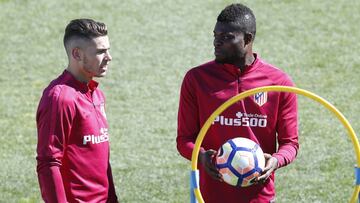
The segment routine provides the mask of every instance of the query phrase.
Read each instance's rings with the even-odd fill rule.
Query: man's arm
[[[108,167],[107,174],[109,183],[108,198],[107,203],[118,203],[118,201],[115,190],[115,186],[113,180],[112,172],[110,162],[108,163]]]
[[[50,91],[49,95],[44,94],[41,100],[38,108],[37,117],[38,143],[37,146],[37,170],[39,183],[42,197],[45,202],[67,202],[62,177],[60,171],[61,162],[63,155],[65,140],[70,133],[72,120],[73,116],[71,114],[74,112],[70,106],[60,97],[61,89],[59,88],[55,88]]]
[[[196,96],[192,77],[189,71],[184,78],[181,88],[180,97],[178,116],[178,121],[177,140],[177,148],[180,154],[187,159],[191,160],[192,153],[198,133],[199,133],[200,129],[199,112],[197,100]],[[201,147],[198,158],[199,162],[204,168],[207,173],[213,178],[218,181],[222,181],[222,177],[218,170],[215,166],[213,160],[217,151],[211,149],[206,151],[205,149]]]
[[[261,176],[258,177],[255,181],[255,183],[264,183],[273,172],[278,168],[285,166],[290,163],[295,159],[299,147],[298,140],[298,119],[297,102],[297,98],[296,94],[292,93],[286,93],[282,92],[280,96],[280,103],[278,111],[278,117],[276,129],[278,134],[277,139],[279,146],[277,152],[271,155],[264,153],[266,164]],[[282,85],[290,86],[294,86],[292,82],[290,80]]]
[[[177,139],[176,137],[177,144],[177,148],[180,154],[184,157],[189,160],[191,159],[192,151],[194,147],[196,138],[200,129],[199,116],[197,100],[195,93],[194,85],[191,83],[192,77],[189,71],[185,76],[181,87],[180,94],[179,107],[178,114],[178,118]],[[202,147],[201,150],[203,152],[205,151]]]
[[[299,148],[298,137],[298,114],[297,101],[297,97],[295,93],[288,93],[282,92],[280,96],[280,101],[278,114],[277,129],[278,137],[277,139],[279,147],[277,152],[272,155],[274,157],[278,160],[278,167],[283,167],[290,163],[296,158],[297,152]],[[288,81],[285,85],[289,86],[293,86],[292,82]]]
[[[38,175],[38,179],[40,187],[41,194],[44,201],[48,203],[57,202],[67,202],[64,188],[62,178],[60,173],[59,166],[50,166],[46,164],[46,161],[39,161],[38,159],[38,170],[37,168]]]

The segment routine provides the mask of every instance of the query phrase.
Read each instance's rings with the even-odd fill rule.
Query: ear
[[[244,37],[245,46],[249,44],[253,41],[254,37],[255,36],[251,33],[246,33],[245,32]]]
[[[77,61],[81,61],[83,57],[83,53],[81,49],[77,47],[76,47],[71,50],[71,54],[72,58],[73,58]]]

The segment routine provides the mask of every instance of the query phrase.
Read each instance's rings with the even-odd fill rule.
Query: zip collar
[[[224,70],[234,75],[238,76],[242,76],[250,72],[251,72],[256,69],[260,61],[260,60],[257,53],[252,54],[254,55],[255,59],[251,65],[249,65],[245,66],[244,70],[242,71],[236,66],[232,64],[219,64]]]
[[[93,80],[91,80],[87,83],[84,83],[77,80],[69,71],[65,70],[64,69],[63,76],[67,82],[68,81],[70,85],[81,92],[85,93],[89,92],[92,93],[97,88],[99,83]]]

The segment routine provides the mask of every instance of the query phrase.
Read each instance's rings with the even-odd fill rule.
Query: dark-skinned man
[[[297,99],[295,94],[275,92],[261,92],[234,104],[217,117],[208,131],[203,141],[199,155],[200,189],[206,203],[236,203],[275,202],[275,170],[288,164],[295,159],[299,147],[298,139]],[[228,6],[219,14],[214,30],[214,48],[215,60],[203,64],[188,71],[184,78],[181,88],[178,117],[177,144],[177,149],[182,156],[190,160],[196,138],[202,126],[214,110],[230,98],[244,91],[258,87],[272,85],[294,86],[292,80],[282,71],[274,66],[263,61],[258,54],[253,53],[252,47],[256,32],[256,20],[252,10],[241,4],[233,4]],[[236,137],[244,137],[252,140],[259,144],[265,154],[266,164],[262,174],[255,181],[254,185],[244,188],[231,186],[224,182],[221,175],[213,162],[216,151],[228,140]],[[233,119],[241,120],[235,123]]]

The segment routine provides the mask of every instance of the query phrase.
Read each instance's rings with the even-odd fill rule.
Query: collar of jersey
[[[228,72],[237,76],[241,76],[248,73],[252,71],[256,68],[259,61],[259,58],[257,53],[254,53],[254,55],[255,59],[251,65],[245,66],[245,67],[244,71],[241,72],[239,68],[236,66],[232,64],[222,64],[222,68],[226,70]]]
[[[65,77],[73,86],[75,88],[81,91],[81,92],[85,92],[85,93],[89,91],[92,92],[97,88],[98,84],[99,83],[93,80],[90,80],[89,83],[84,83],[77,80],[69,71],[65,70],[64,69],[64,73],[63,73]]]

